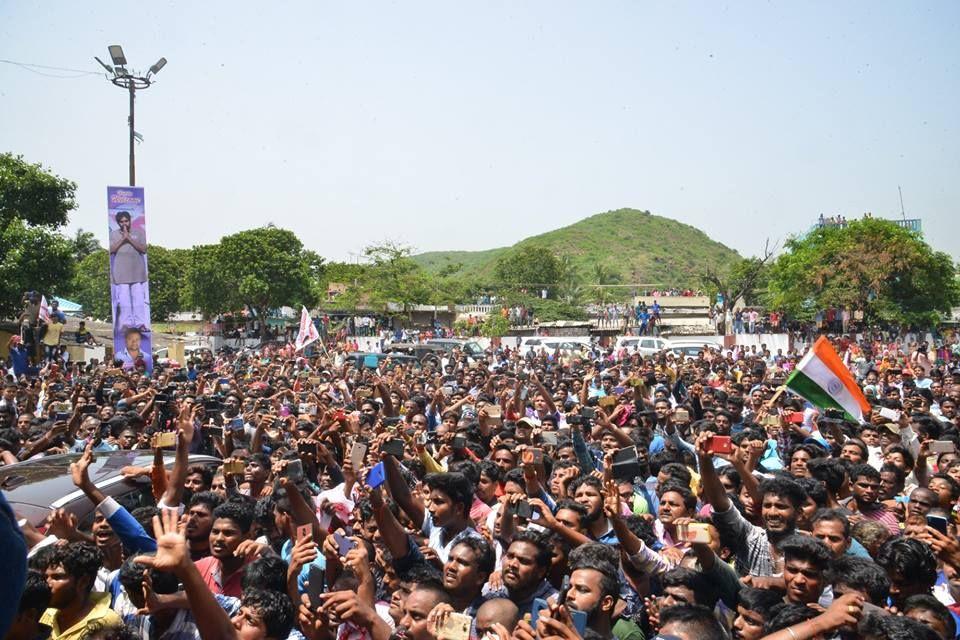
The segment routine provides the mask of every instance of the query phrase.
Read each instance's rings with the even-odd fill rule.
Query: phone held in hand
[[[312,608],[318,610],[324,605],[323,601],[321,597],[325,590],[325,570],[315,564],[311,564],[309,569],[308,578],[308,597]]]
[[[710,454],[729,454],[733,452],[733,445],[730,436],[711,436],[707,441],[707,449]]]
[[[396,458],[403,458],[404,444],[403,440],[397,439],[391,439],[384,443],[381,448],[381,451]]]
[[[341,557],[345,557],[347,553],[356,547],[356,542],[336,531],[333,536],[338,547],[338,553]]]
[[[678,537],[682,540],[690,543],[709,544],[711,540],[711,537],[708,524],[699,522],[692,522],[685,525],[678,525],[677,529]]]
[[[472,618],[467,615],[459,613],[449,613],[445,618],[443,624],[437,629],[437,636],[438,640],[469,640]]]
[[[284,472],[286,477],[295,482],[301,482],[304,478],[304,473],[302,461],[298,459],[288,460]]]

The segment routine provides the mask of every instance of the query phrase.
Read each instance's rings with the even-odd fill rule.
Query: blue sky
[[[760,251],[766,238],[778,240],[809,227],[820,212],[899,217],[898,185],[902,186],[908,217],[921,217],[930,243],[960,258],[960,2],[651,3],[641,2],[244,2],[86,3],[0,3],[0,59],[99,71],[91,56],[107,57],[107,44],[121,43],[133,67],[144,70],[162,55],[170,61],[155,85],[137,99],[138,183],[146,188],[149,241],[177,248],[216,241],[221,235],[271,222],[297,231],[305,245],[332,259],[348,259],[365,245],[390,237],[424,250],[491,248],[570,223],[597,212],[626,206],[644,209],[700,227],[712,237],[749,255]],[[127,183],[126,96],[102,77],[52,78],[0,63],[0,149],[20,153],[79,183],[79,207],[70,224],[106,235],[105,186]]]

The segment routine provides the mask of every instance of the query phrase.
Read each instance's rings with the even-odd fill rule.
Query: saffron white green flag
[[[821,336],[810,349],[787,379],[786,387],[821,409],[840,409],[850,418],[862,423],[870,412],[870,405],[856,381],[826,337]]]

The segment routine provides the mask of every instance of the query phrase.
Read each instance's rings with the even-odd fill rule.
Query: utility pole
[[[167,63],[166,58],[161,58],[143,75],[139,75],[135,72],[127,69],[127,61],[120,45],[110,45],[108,49],[114,66],[108,65],[94,55],[95,59],[107,72],[109,80],[116,86],[126,89],[129,94],[129,114],[128,118],[129,132],[129,185],[134,187],[136,183],[135,168],[135,142],[137,135],[135,128],[135,105],[136,91],[149,88],[153,82],[153,78]]]

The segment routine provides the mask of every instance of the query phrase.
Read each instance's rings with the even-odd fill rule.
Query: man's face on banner
[[[126,334],[125,341],[128,353],[132,354],[139,353],[141,342],[141,337],[139,332],[135,331],[131,331]]]

